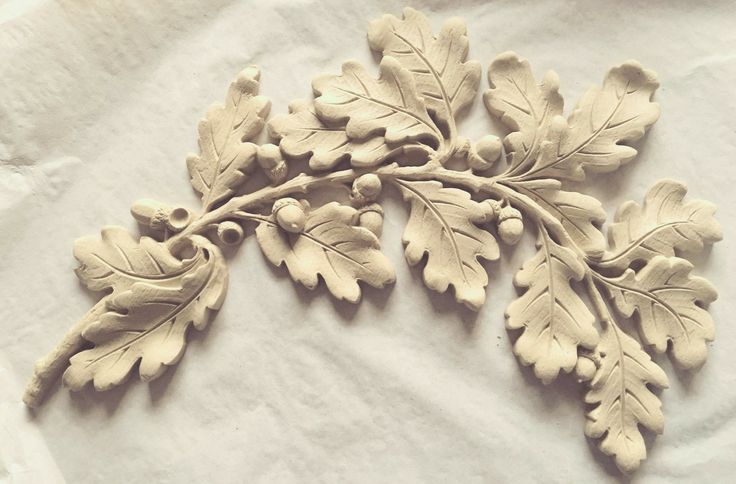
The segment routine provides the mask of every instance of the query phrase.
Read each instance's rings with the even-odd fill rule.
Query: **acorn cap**
[[[503,202],[493,199],[487,199],[480,202],[481,207],[483,211],[483,218],[478,222],[485,223],[490,222],[494,220],[499,214],[501,210],[501,203]]]
[[[140,199],[135,201],[130,210],[131,214],[140,224],[148,226],[158,213],[167,213],[172,209],[167,205],[158,201],[150,199]]]
[[[300,209],[304,209],[303,208],[302,204],[294,198],[286,197],[287,198],[282,198],[275,201],[273,205],[273,209],[272,210],[275,216],[278,212],[278,211],[287,206],[291,205],[299,207]]]
[[[518,210],[513,207],[509,206],[504,206],[506,207],[502,207],[498,215],[498,221],[501,222],[508,219],[517,219],[522,220],[522,214]]]
[[[305,227],[306,219],[305,206],[298,201],[292,198],[283,198],[275,201],[273,208],[273,214],[280,227],[286,231],[292,233],[301,233]]]
[[[384,212],[380,204],[376,203],[371,203],[357,208],[357,212],[356,215],[359,216],[364,213],[373,212],[383,215]]]
[[[189,225],[193,217],[191,211],[183,207],[172,207],[158,201],[150,199],[140,199],[135,202],[130,210],[132,215],[140,225],[146,226],[155,231],[162,231],[165,227],[174,232],[179,232]]]
[[[362,213],[369,212],[376,212],[381,214],[385,213],[384,212],[381,205],[377,203],[373,203],[366,205],[358,209],[358,212]]]
[[[353,224],[366,229],[373,233],[376,237],[380,237],[382,233],[383,221],[383,208],[377,203],[371,203],[358,209],[353,220]]]
[[[176,207],[167,214],[166,221],[166,226],[171,230],[175,232],[179,232],[188,226],[193,217],[191,211],[183,207]]]
[[[217,234],[220,241],[226,245],[235,245],[241,242],[244,236],[244,232],[241,226],[235,222],[231,221],[224,221],[219,224],[217,228]]]

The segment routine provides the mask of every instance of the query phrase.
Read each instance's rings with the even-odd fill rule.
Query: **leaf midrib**
[[[97,363],[103,359],[121,350],[126,351],[134,344],[138,341],[147,337],[167,322],[170,321],[190,306],[193,302],[197,300],[208,286],[211,280],[214,269],[213,264],[208,274],[207,279],[202,285],[199,290],[194,293],[188,300],[170,312],[151,328],[122,345],[115,348],[87,363],[84,367],[87,368]]]

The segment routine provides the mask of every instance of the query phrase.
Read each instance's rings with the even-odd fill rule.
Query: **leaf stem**
[[[82,332],[89,324],[97,319],[101,314],[107,310],[106,304],[107,296],[96,303],[75,325],[71,327],[53,350],[37,361],[34,367],[34,372],[24,391],[23,400],[28,407],[35,408],[41,404],[49,390],[69,364],[70,358],[85,346],[86,341],[82,336]]]
[[[588,266],[586,271],[585,280],[587,291],[596,311],[598,314],[602,322],[616,326],[616,324],[606,303],[599,289],[595,284],[594,277],[596,277],[593,270]]]

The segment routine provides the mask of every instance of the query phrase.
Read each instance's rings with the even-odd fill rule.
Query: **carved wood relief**
[[[477,311],[484,304],[488,278],[482,262],[500,258],[499,243],[514,245],[525,228],[537,234],[537,253],[519,269],[514,281],[521,295],[506,308],[506,325],[515,338],[514,353],[544,384],[572,372],[587,389],[585,433],[626,473],[636,470],[647,453],[640,428],[662,433],[664,418],[656,390],[668,387],[668,378],[647,352],[668,353],[676,364],[690,370],[703,364],[715,328],[706,306],[717,298],[709,281],[691,274],[693,266],[682,257],[722,238],[712,203],[687,198],[683,183],[661,180],[645,194],[644,201],[621,204],[605,238],[600,228],[607,215],[597,199],[568,188],[569,182],[585,180],[586,174],[612,172],[638,154],[629,144],[642,137],[659,116],[659,106],[650,100],[658,86],[657,75],[631,60],[609,70],[601,86],[588,90],[565,118],[557,74],[551,71],[537,81],[528,62],[513,53],[500,54],[490,65],[483,99],[488,111],[510,130],[502,139],[489,134],[473,143],[457,131],[456,116],[474,101],[481,82],[481,64],[467,60],[468,41],[462,20],[449,19],[435,36],[423,14],[407,7],[402,20],[389,14],[369,24],[369,47],[383,55],[377,74],[356,62],[345,62],[340,74],[321,76],[313,80],[314,99],[292,102],[288,113],[268,119],[270,101],[259,94],[259,70],[248,66],[230,85],[223,104],[212,105],[198,126],[200,153],[186,158],[192,185],[201,196],[202,207],[195,211],[150,200],[136,201],[130,212],[153,235],[138,237],[119,227],[104,227],[100,236],[77,240],[73,254],[81,262],[76,274],[87,287],[105,295],[37,365],[23,400],[33,408],[41,403],[48,388],[63,373],[63,382],[74,391],[92,383],[97,390],[110,389],[134,373],[144,380],[155,379],[184,355],[187,327],[202,329],[224,301],[229,271],[218,245],[236,245],[253,232],[267,260],[289,272],[294,281],[314,290],[321,282],[335,298],[359,302],[362,284],[380,288],[395,281],[394,269],[379,245],[384,213],[379,200],[388,187],[399,190],[410,214],[402,239],[408,264],[423,264],[423,279],[429,290],[452,291],[457,301]],[[350,204],[334,201],[314,206],[309,194],[325,186],[350,187]],[[254,170],[263,170],[271,184],[245,191],[241,189]],[[275,143],[258,145],[251,141],[266,127]],[[295,159],[309,160],[305,170],[289,169]],[[447,163],[461,158],[463,168]],[[635,325],[620,325],[629,317]]]

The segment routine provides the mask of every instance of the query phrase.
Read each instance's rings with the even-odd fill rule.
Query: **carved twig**
[[[43,402],[49,390],[68,366],[70,358],[84,348],[88,342],[80,335],[84,329],[106,311],[106,297],[98,302],[75,324],[70,328],[56,347],[45,356],[37,361],[34,367],[34,371],[24,391],[23,400],[26,405],[31,408],[36,408]]]

